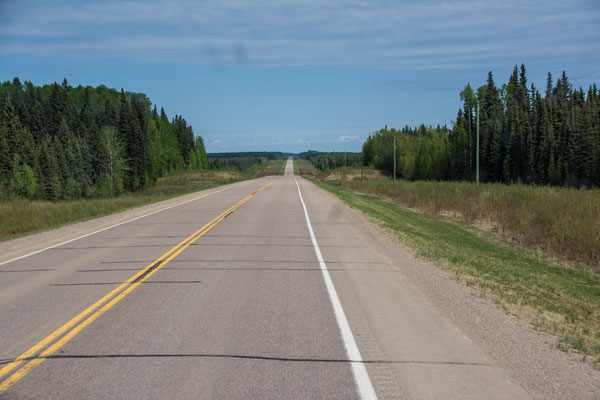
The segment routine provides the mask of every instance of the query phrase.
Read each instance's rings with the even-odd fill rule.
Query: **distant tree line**
[[[275,160],[286,159],[290,156],[294,155],[289,153],[275,152],[270,152],[264,151],[262,152],[232,152],[212,153],[208,153],[208,158],[211,159],[215,158],[224,159],[244,157],[258,157],[265,158],[268,160]]]
[[[210,168],[218,170],[233,170],[250,173],[265,166],[269,160],[267,157],[253,156],[241,156],[237,155],[232,157],[213,158],[211,155],[209,159]]]
[[[308,160],[320,170],[333,169],[346,166],[349,167],[356,166],[360,166],[361,160],[361,153],[341,152],[321,152],[312,150],[298,154],[298,157]]]
[[[475,173],[476,147],[476,108],[479,101],[480,137],[480,176],[482,181],[562,185],[580,187],[600,186],[600,96],[596,84],[591,85],[586,93],[583,89],[573,89],[565,73],[554,83],[552,76],[548,73],[547,84],[543,95],[534,85],[528,86],[525,65],[514,68],[507,84],[497,87],[490,71],[486,83],[475,91],[468,84],[460,94],[463,103],[451,130],[445,126],[392,129],[383,129],[372,134],[363,145],[364,163],[392,172],[395,155],[397,164],[397,176],[408,179],[473,180]],[[397,140],[396,154],[393,153],[393,137]]]
[[[158,178],[171,172],[186,169],[207,169],[209,165],[202,138],[194,135],[192,128],[183,117],[176,115],[170,122],[163,108],[159,113],[144,94],[119,91],[101,85],[97,87],[70,87],[66,79],[60,84],[36,86],[26,80],[23,85],[17,77],[0,85],[0,188],[5,195],[50,200],[115,196],[126,190],[135,191],[155,182]]]
[[[209,164],[211,169],[222,170],[233,170],[247,173],[251,175],[268,164],[269,161],[286,159],[292,154],[279,152],[268,152],[234,152],[212,153],[208,153]]]

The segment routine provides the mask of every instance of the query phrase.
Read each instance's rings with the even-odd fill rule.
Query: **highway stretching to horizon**
[[[140,399],[358,399],[381,398],[456,399],[512,399],[529,398],[525,390],[511,381],[507,372],[421,296],[417,295],[389,266],[392,261],[345,205],[308,181],[293,175],[292,159],[288,160],[284,176],[260,178],[212,189],[141,209],[149,211],[134,218],[112,216],[111,224],[96,230],[85,224],[61,228],[60,240],[48,232],[20,239],[25,245],[11,248],[11,241],[1,245],[8,250],[0,256],[0,399],[113,399],[117,398]]]

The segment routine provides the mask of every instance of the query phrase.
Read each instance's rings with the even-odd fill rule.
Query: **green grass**
[[[469,224],[439,215],[420,212],[389,200],[339,187],[340,182],[326,183],[310,179],[315,184],[331,192],[351,206],[380,221],[382,225],[396,233],[401,240],[415,249],[418,256],[434,261],[454,272],[459,279],[481,290],[482,295],[493,300],[507,311],[528,320],[541,330],[557,335],[560,339],[557,347],[573,350],[596,357],[600,356],[600,270],[583,264],[564,262],[531,250],[486,231],[480,230]]]
[[[167,199],[181,195],[247,179],[248,175],[237,172],[221,171],[186,171],[159,179],[155,185],[135,193],[127,193],[115,198],[99,199],[81,199],[69,201],[32,201],[21,199],[9,200],[0,202],[0,241],[8,240],[13,238],[46,230],[69,224],[107,215],[143,205]]]
[[[293,160],[293,172],[295,176],[299,176],[298,163],[299,160]]]
[[[285,169],[287,164],[287,160],[280,160],[282,161],[281,166],[279,171],[279,175],[284,175],[285,173]]]

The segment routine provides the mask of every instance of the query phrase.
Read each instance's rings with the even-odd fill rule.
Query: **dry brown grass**
[[[278,175],[282,175],[285,167],[286,160],[271,160],[267,162],[267,165],[256,171],[253,175],[255,177],[274,176]]]
[[[319,179],[360,192],[382,196],[407,206],[424,212],[454,217],[470,224],[493,231],[530,248],[541,250],[564,259],[581,262],[600,268],[600,190],[596,189],[588,190],[542,186],[491,184],[483,184],[478,188],[471,183],[464,182],[394,181],[387,179],[367,179],[361,182],[355,178],[357,171],[347,172],[347,178],[343,180],[343,171],[337,170],[334,174],[321,175]]]
[[[320,179],[329,181],[332,180],[341,180],[360,181],[361,177],[361,172],[360,168],[351,168],[347,168],[345,172],[342,167],[334,170],[328,170],[321,172],[318,176]],[[382,180],[388,180],[391,175],[387,172],[372,168],[364,168],[362,172],[362,177],[363,181]]]
[[[306,160],[298,159],[299,160],[294,160],[295,168],[294,172],[296,175],[305,176],[316,176],[319,172],[317,168],[310,162]]]

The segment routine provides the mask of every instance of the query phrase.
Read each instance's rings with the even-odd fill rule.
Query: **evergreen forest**
[[[267,165],[268,161],[279,160],[284,160],[293,154],[278,152],[264,152],[233,152],[211,153],[208,154],[209,164],[210,169],[221,170],[234,170],[246,173],[252,173]]]
[[[299,157],[308,160],[315,166],[321,170],[332,169],[346,166],[347,167],[351,167],[360,166],[361,160],[361,153],[343,152],[321,152],[313,150],[309,150],[298,154]]]
[[[528,84],[525,66],[515,66],[507,84],[497,87],[490,71],[485,84],[475,90],[468,84],[460,94],[463,106],[459,109],[451,130],[447,126],[435,127],[422,125],[416,128],[406,126],[400,130],[386,128],[372,134],[363,145],[364,163],[393,173],[394,153],[393,141],[396,137],[396,150],[397,176],[411,180],[475,180],[477,107],[479,102],[480,164],[480,179],[485,182],[519,182],[529,184],[552,185],[576,187],[600,187],[600,96],[596,84],[591,85],[586,92],[581,88],[575,90],[564,71],[556,83],[548,72],[546,89],[542,93],[532,84]],[[317,167],[323,169],[324,164],[315,163]]]
[[[144,94],[113,90],[103,85],[96,87],[70,86],[66,79],[61,83],[39,86],[15,78],[0,85],[0,187],[3,197],[21,197],[46,200],[65,200],[77,198],[112,197],[127,191],[136,191],[154,183],[159,178],[175,171],[207,169],[209,164],[202,138],[194,135],[193,129],[182,116],[177,115],[170,120],[162,108],[159,113]]]

